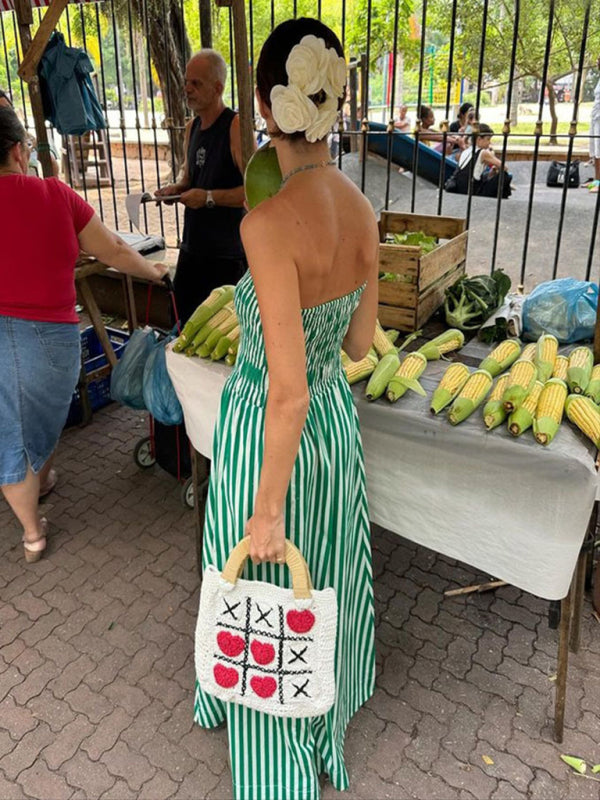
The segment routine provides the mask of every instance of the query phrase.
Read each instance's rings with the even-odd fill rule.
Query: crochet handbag
[[[223,701],[238,703],[259,711],[282,717],[312,717],[327,713],[336,698],[334,666],[337,620],[337,602],[333,588],[317,591],[313,589],[308,568],[299,550],[286,539],[286,562],[292,574],[292,590],[264,582],[240,578],[249,550],[249,538],[244,538],[232,551],[221,574],[212,564],[204,571],[195,643],[197,677],[202,689]]]

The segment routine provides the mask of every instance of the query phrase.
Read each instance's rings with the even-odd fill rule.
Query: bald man
[[[186,127],[184,145],[186,156],[179,181],[157,190],[156,196],[182,195],[180,201],[185,207],[183,235],[174,284],[176,302],[181,321],[185,322],[197,307],[217,285],[236,284],[246,270],[246,264],[239,229],[244,212],[244,194],[239,116],[224,104],[223,97],[227,72],[225,61],[219,53],[210,49],[203,49],[194,55],[187,64],[185,80],[186,102],[195,116]]]

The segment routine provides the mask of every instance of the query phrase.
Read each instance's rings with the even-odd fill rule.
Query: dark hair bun
[[[300,42],[304,36],[311,35],[323,39],[327,48],[333,48],[340,57],[344,57],[343,48],[337,36],[332,30],[317,19],[304,17],[286,21],[277,26],[271,33],[263,45],[257,64],[256,75],[256,82],[258,93],[267,107],[271,109],[271,102],[270,97],[272,88],[277,85],[288,86],[288,77],[286,69],[286,63],[289,55],[294,46]],[[309,98],[318,106],[325,102],[328,95],[322,90]],[[289,134],[282,134],[276,131],[273,135],[287,136],[289,138],[304,138],[304,132],[297,132]],[[342,107],[343,98],[338,99],[338,110]]]

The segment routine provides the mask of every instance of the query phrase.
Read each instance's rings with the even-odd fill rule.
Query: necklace
[[[335,166],[337,162],[333,159],[328,161],[324,160],[317,162],[299,166],[293,169],[287,173],[283,176],[282,175],[281,186],[282,186],[294,175],[300,172],[317,168],[331,166]]]

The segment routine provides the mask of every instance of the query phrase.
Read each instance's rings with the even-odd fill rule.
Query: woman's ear
[[[23,174],[27,174],[28,170],[30,153],[29,146],[25,143],[19,142],[14,144],[11,150],[11,155]]]

